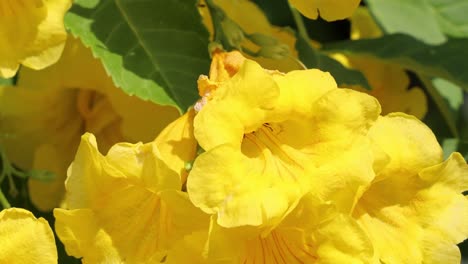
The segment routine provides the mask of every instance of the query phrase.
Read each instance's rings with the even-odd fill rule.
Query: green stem
[[[220,34],[221,27],[221,23],[224,18],[225,20],[225,15],[224,11],[217,6],[212,0],[205,0],[206,6],[207,6],[211,16],[211,20],[214,32],[213,38],[215,42],[221,43],[222,34]]]
[[[12,174],[8,174],[7,176],[9,183],[9,192],[11,196],[16,197],[18,195],[18,191],[14,182]]]
[[[0,191],[0,203],[4,209],[10,208],[11,206],[10,204],[6,198],[1,190]]]
[[[304,22],[301,15],[297,10],[298,9],[294,8],[291,4],[289,4],[294,20],[298,30],[299,35],[306,40],[309,41],[309,36],[306,29]]]
[[[2,170],[0,174],[0,184],[2,183],[6,176],[7,179],[8,177],[10,192],[13,196],[16,196],[18,192],[15,185],[13,178],[13,174],[20,176],[21,178],[28,177],[24,173],[14,168],[8,159],[3,148],[0,147],[0,156],[2,164]],[[3,196],[3,200],[0,202],[4,205],[6,204],[2,203],[5,201],[8,206],[10,205],[3,194],[0,194]]]

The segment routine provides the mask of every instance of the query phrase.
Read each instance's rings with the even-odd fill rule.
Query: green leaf
[[[352,70],[345,67],[340,63],[321,52],[312,47],[303,37],[297,34],[296,48],[298,52],[300,60],[309,68],[317,68],[323,71],[328,71],[335,79],[339,86],[358,85],[367,89],[371,89],[367,81],[367,80],[361,72],[356,70]]]
[[[442,147],[444,155],[444,160],[448,158],[450,155],[452,153],[458,150],[459,140],[456,138],[447,138],[442,141]]]
[[[465,160],[468,160],[468,142],[462,141],[461,141],[457,138],[447,138],[442,141],[442,147],[444,154],[444,159],[446,159],[454,152],[459,152],[464,156]]]
[[[90,47],[97,58],[101,59],[107,71],[112,77],[116,85],[121,88],[127,93],[160,104],[176,106],[183,110],[195,102],[198,97],[196,86],[197,79],[200,74],[207,73],[210,61],[208,51],[208,33],[201,21],[201,17],[197,9],[197,0],[176,0],[166,1],[144,0],[76,0],[71,10],[67,15],[65,21],[67,26],[73,34],[79,36],[85,45]]]
[[[404,68],[415,72],[422,75],[440,77],[452,82],[460,86],[468,92],[468,51],[468,39],[450,39],[443,44],[436,46],[429,45],[417,40],[410,36],[402,34],[393,34],[391,35],[386,35],[381,38],[339,42],[327,45],[323,49],[329,52],[338,52],[346,54],[352,54],[363,55],[379,59],[398,64]]]
[[[432,78],[421,75],[420,78],[427,90],[430,95],[434,101],[442,116],[446,122],[452,134],[457,137],[459,136],[457,125],[458,117],[458,113],[461,106],[463,102],[463,93],[460,87],[457,86],[452,83],[440,78]]]
[[[378,23],[386,33],[404,33],[430,44],[440,44],[447,40],[447,35],[453,37],[468,37],[468,17],[465,12],[468,10],[468,1],[452,0],[394,0],[390,1],[386,0],[367,0],[366,2],[370,11]]]
[[[1,78],[0,79],[0,86],[9,86],[14,85],[15,81],[14,78],[7,79]]]

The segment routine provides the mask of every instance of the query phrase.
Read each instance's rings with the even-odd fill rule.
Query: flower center
[[[105,152],[112,144],[124,140],[120,130],[121,118],[114,110],[109,100],[104,95],[92,90],[79,89],[77,97],[77,109],[82,121],[82,133],[86,132],[90,132],[96,135],[98,141],[103,144]]]
[[[244,259],[241,263],[261,263],[284,264],[307,263],[312,263],[316,262],[318,258],[313,247],[309,245],[301,238],[301,234],[286,234],[280,231],[272,231],[269,235],[263,238],[260,236],[249,241],[246,245],[247,250]],[[294,236],[298,235],[298,237]]]
[[[289,179],[296,180],[299,175],[303,174],[304,169],[300,162],[298,162],[297,158],[300,152],[292,147],[285,144],[283,137],[284,128],[281,124],[275,123],[265,123],[260,128],[253,132],[245,135],[241,148],[243,154],[251,159],[256,160],[263,163],[263,172],[276,172],[275,174],[284,179]]]

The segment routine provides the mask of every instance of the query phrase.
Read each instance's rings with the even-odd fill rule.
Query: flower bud
[[[225,18],[221,23],[221,24],[225,39],[222,41],[224,42],[230,47],[240,48],[240,44],[243,40],[245,38],[243,30],[241,29],[239,25],[232,20],[228,18]]]
[[[254,34],[249,34],[247,37],[254,43],[260,46],[274,46],[280,44],[280,42],[275,38],[271,36],[266,35],[261,33],[252,33]]]
[[[290,51],[288,45],[282,43],[277,45],[271,46],[264,46],[258,51],[257,56],[262,57],[280,60],[280,59],[284,59],[286,57],[290,54]]]

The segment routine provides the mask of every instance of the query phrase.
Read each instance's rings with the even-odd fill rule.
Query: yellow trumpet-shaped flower
[[[456,244],[461,242],[468,237],[468,199],[461,193],[468,190],[468,166],[462,156],[458,153],[452,154],[446,161],[442,162],[442,151],[435,137],[428,127],[414,117],[396,113],[380,118],[371,129],[369,134],[373,141],[389,156],[389,162],[377,175],[375,179],[359,200],[354,210],[353,215],[369,235],[376,250],[376,261],[383,263],[460,263],[460,253]]]
[[[417,87],[409,87],[410,83],[409,77],[403,68],[396,64],[385,62],[380,60],[362,56],[354,55],[334,54],[333,57],[347,67],[359,70],[364,74],[372,88],[370,91],[360,87],[351,87],[359,91],[368,93],[378,99],[382,107],[382,113],[387,114],[393,112],[404,112],[415,116],[422,120],[427,111],[427,100],[425,95],[421,88]],[[351,18],[351,39],[375,38],[381,36],[382,32],[371,16],[366,8],[358,8]]]
[[[197,157],[188,178],[187,189],[193,203],[207,213],[216,214],[218,224],[224,227],[233,227],[245,225],[265,226],[274,225],[292,211],[303,195],[311,190],[318,196],[327,200],[333,197],[339,200],[340,209],[349,210],[352,206],[355,194],[374,177],[372,169],[373,159],[366,136],[368,129],[379,115],[380,106],[374,98],[352,90],[337,89],[334,79],[327,73],[316,70],[293,71],[287,74],[266,71],[253,61],[245,60],[232,78],[219,80],[201,77],[199,90],[207,92],[195,107],[198,111],[194,120],[194,134],[199,144],[206,152]],[[212,64],[219,64],[216,55]]]
[[[56,174],[56,179],[51,182],[44,182],[32,179],[29,180],[30,195],[35,206],[42,210],[49,210],[60,205],[64,192],[64,183],[67,168],[72,160],[82,134],[87,131],[94,133],[101,145],[101,151],[106,152],[113,144],[123,141],[133,142],[153,140],[162,129],[180,114],[172,107],[156,105],[125,94],[115,86],[98,60],[93,57],[91,52],[77,39],[69,37],[63,55],[58,63],[41,71],[21,69],[17,87],[0,87],[0,133],[9,135],[1,141],[11,161],[22,168],[30,168],[50,170]]]
[[[271,263],[283,264],[316,263],[370,263],[373,253],[373,248],[366,234],[351,217],[340,213],[331,204],[318,202],[313,195],[309,194],[302,198],[298,205],[278,226],[271,230],[266,230],[262,228],[247,226],[232,228],[224,228],[216,224],[215,216],[213,217],[210,230],[208,234],[197,233],[188,238],[184,244],[180,244],[178,249],[168,253],[167,264],[178,263]],[[204,243],[203,237],[208,241]]]
[[[42,69],[56,62],[59,58],[63,50],[67,34],[64,27],[63,19],[66,12],[71,6],[72,0],[5,0],[0,2],[0,77],[9,78],[15,75],[18,69],[20,64],[33,69]]]
[[[350,17],[358,6],[359,6],[360,0],[289,0],[291,4],[295,7],[305,16],[312,19],[317,19],[320,14],[321,19],[322,18],[328,21],[332,21],[344,19]]]
[[[68,254],[82,259],[83,263],[159,263],[173,243],[194,231],[208,229],[209,218],[191,204],[186,193],[180,191],[182,186],[180,175],[175,171],[169,168],[163,159],[163,154],[159,151],[158,144],[154,142],[143,144],[120,143],[111,147],[107,155],[103,156],[98,150],[95,137],[87,132],[83,137],[75,159],[69,169],[66,184],[67,193],[66,198],[67,209],[54,209],[56,220],[55,228],[60,239],[64,244]],[[180,154],[183,150],[176,146],[175,152]],[[184,119],[174,121],[185,123]]]
[[[32,263],[57,264],[57,250],[53,233],[47,221],[42,218],[36,219],[32,213],[24,209],[18,208],[3,209],[0,213],[0,262],[4,263],[27,264]]]

